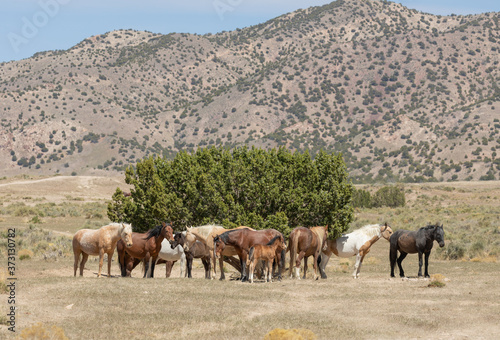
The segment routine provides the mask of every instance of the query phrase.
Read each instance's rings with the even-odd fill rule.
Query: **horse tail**
[[[218,236],[216,236],[215,238],[214,236],[213,245],[213,258],[214,274],[218,274],[216,272],[216,266],[217,268],[216,262],[217,258],[216,257],[216,241],[218,238]]]
[[[247,266],[254,260],[255,252],[255,248],[252,246],[249,251],[249,254],[247,260]]]
[[[295,266],[297,249],[298,247],[298,242],[300,234],[300,230],[296,230],[296,233],[292,232],[291,236],[289,240],[290,256],[290,269],[289,267],[290,276],[293,276],[293,269]]]

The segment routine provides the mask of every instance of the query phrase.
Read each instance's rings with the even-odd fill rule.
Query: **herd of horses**
[[[313,256],[314,279],[326,278],[325,269],[332,254],[342,258],[356,256],[353,277],[358,279],[363,260],[373,244],[381,238],[390,242],[390,255],[391,277],[395,277],[394,270],[397,261],[400,276],[405,277],[401,263],[408,254],[418,253],[419,261],[418,277],[422,276],[422,256],[426,257],[424,276],[429,278],[428,267],[428,259],[435,240],[440,247],[444,247],[444,232],[442,224],[428,225],[416,231],[398,230],[394,232],[387,223],[367,225],[333,240],[327,238],[329,227],[298,227],[291,231],[287,244],[282,233],[274,229],[256,230],[244,226],[229,230],[217,225],[207,225],[196,227],[187,227],[185,231],[174,233],[171,224],[163,223],[145,233],[133,232],[131,224],[121,223],[112,223],[96,230],[88,229],[79,230],[73,237],[74,265],[74,277],[79,265],[81,277],[89,255],[99,256],[99,264],[98,277],[100,277],[105,253],[108,260],[108,277],[111,277],[111,258],[116,248],[122,277],[130,276],[133,269],[140,263],[144,263],[144,277],[154,277],[155,264],[167,263],[166,276],[169,277],[173,263],[180,260],[180,274],[182,278],[185,267],[187,277],[192,278],[192,263],[195,258],[201,259],[204,266],[206,280],[216,276],[216,261],[219,260],[220,280],[225,280],[223,266],[224,260],[240,271],[240,280],[253,282],[253,276],[259,266],[268,270],[264,274],[264,280],[270,282],[275,275],[281,280],[287,251],[290,253],[289,272],[290,277],[300,279],[300,267],[303,259],[302,278],[306,279],[308,258]]]

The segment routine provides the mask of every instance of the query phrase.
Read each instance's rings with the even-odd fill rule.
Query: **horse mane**
[[[227,242],[229,238],[229,233],[239,230],[241,229],[232,229],[234,230],[229,230],[219,235],[218,236],[221,241],[225,243],[227,243]]]
[[[276,236],[270,240],[267,244],[268,246],[273,245],[273,244],[276,240],[277,239],[281,237],[281,235],[278,235]]]
[[[163,227],[163,225],[159,225],[154,228],[150,230],[147,232],[147,236],[143,239],[146,240],[148,240],[153,237],[157,238],[161,233],[161,231]]]
[[[380,227],[382,226],[379,224],[369,224],[371,225],[366,225],[360,228],[353,231],[352,234],[357,234],[359,233],[364,234],[370,237],[379,236],[381,236]]]
[[[429,224],[425,226],[420,228],[422,230],[430,230],[440,226],[440,224],[438,223],[434,224]]]

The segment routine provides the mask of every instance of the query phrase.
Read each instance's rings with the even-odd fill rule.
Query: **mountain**
[[[199,35],[176,33],[164,35],[132,30],[119,30],[88,38],[68,50],[41,52],[28,59],[0,64],[0,107],[2,128],[0,132],[0,172],[6,175],[27,174],[102,174],[119,171],[148,155],[157,154],[172,157],[176,152],[214,145],[232,148],[245,145],[267,148],[282,146],[314,154],[320,149],[342,153],[355,182],[388,181],[477,180],[499,179],[500,163],[497,152],[500,148],[499,12],[460,16],[438,16],[419,12],[391,2],[363,0],[339,0],[324,6],[295,11],[255,26],[211,35]]]

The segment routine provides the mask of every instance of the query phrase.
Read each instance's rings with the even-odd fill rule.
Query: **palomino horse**
[[[429,277],[428,268],[428,259],[435,239],[441,248],[445,245],[444,238],[444,232],[443,225],[435,224],[437,225],[429,225],[421,228],[417,231],[397,230],[390,238],[390,253],[391,277],[394,277],[394,269],[396,261],[396,257],[400,273],[400,277],[405,277],[404,272],[401,264],[408,253],[418,253],[419,261],[419,266],[418,277],[422,277],[422,254],[425,254],[425,277]],[[397,258],[397,251],[401,252],[399,258]]]
[[[246,264],[249,251],[251,247],[260,244],[267,244],[274,236],[283,236],[280,232],[274,229],[254,230],[247,228],[243,228],[239,229],[235,229],[227,231],[219,235],[214,238],[214,256],[220,258],[226,246],[233,246],[240,260],[241,266],[241,280],[245,282],[247,278],[246,271]],[[276,255],[279,271],[279,278],[281,281],[281,258],[282,254],[279,251]]]
[[[99,256],[99,264],[98,277],[100,277],[103,264],[104,255],[106,252],[108,259],[108,277],[111,277],[111,260],[118,240],[122,241],[124,246],[129,248],[134,244],[131,236],[132,232],[132,228],[130,224],[120,223],[112,223],[96,230],[86,229],[82,229],[76,232],[73,238],[74,266],[74,276],[76,276],[80,254],[82,254],[82,260],[80,264],[80,276],[83,276],[84,267],[89,255]]]
[[[210,254],[210,250],[206,245],[199,241],[194,237],[190,240],[188,240],[186,234],[188,232],[184,231],[174,235],[174,240],[171,245],[173,249],[178,246],[182,246],[186,255],[186,260],[187,269],[186,273],[188,278],[192,278],[192,267],[193,259],[197,258],[201,259],[204,266],[205,272],[205,279],[211,279]]]
[[[203,225],[205,226],[193,227],[187,227],[186,234],[186,238],[190,243],[195,238],[202,243],[207,246],[210,252],[211,261],[213,266],[214,274],[214,278],[216,273],[216,259],[213,253],[214,242],[214,238],[219,235],[227,231],[224,227],[217,225]],[[232,247],[228,246],[223,251],[222,255],[226,256],[232,256],[237,255],[236,250]],[[220,275],[220,280],[225,280],[225,275],[223,269],[223,257],[221,256],[219,259]],[[235,229],[244,228],[249,228],[247,227],[239,227]]]
[[[293,278],[295,268],[295,276],[300,280],[300,263],[303,257],[304,261],[304,265],[303,278],[306,279],[307,267],[307,261],[309,256],[314,255],[314,260],[313,264],[314,270],[314,280],[318,279],[318,275],[317,273],[318,269],[317,262],[322,250],[324,248],[327,237],[327,227],[321,227],[316,227],[308,228],[302,227],[298,227],[293,230],[290,235],[288,248],[290,252],[290,277]]]
[[[264,280],[268,282],[272,282],[272,273],[271,266],[274,261],[278,262],[276,255],[281,253],[281,251],[286,249],[286,244],[283,235],[279,235],[270,240],[266,245],[262,245],[258,244],[250,248],[248,257],[247,261],[247,265],[249,268],[249,279],[250,283],[253,283],[253,278],[254,272],[256,265],[259,260],[263,260],[267,269],[267,273],[265,276]]]
[[[173,240],[173,230],[170,224],[162,223],[162,225],[157,226],[146,233],[132,233],[133,247],[125,248],[123,243],[120,240],[117,244],[117,249],[119,257],[119,263],[121,270],[122,277],[129,276],[135,266],[134,264],[135,260],[141,260],[145,259],[148,264],[145,270],[144,277],[153,277],[155,264],[160,251],[162,242],[165,238],[169,240]]]
[[[356,256],[356,261],[354,268],[353,277],[358,279],[361,267],[364,258],[369,251],[371,246],[383,236],[388,242],[393,232],[390,226],[386,222],[384,225],[376,224],[364,226],[350,233],[333,240],[328,239],[326,243],[326,250],[323,250],[320,259],[319,268],[322,278],[326,279],[325,268],[332,254],[334,254],[339,257],[348,258],[346,257]]]

